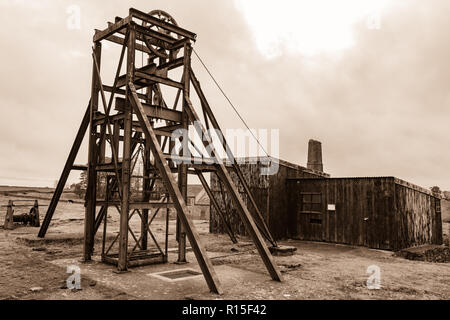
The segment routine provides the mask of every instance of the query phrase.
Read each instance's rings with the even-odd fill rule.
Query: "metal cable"
[[[198,53],[196,51],[193,47],[193,51],[196,56],[211,78],[223,95],[233,109],[234,111],[252,135],[257,142],[268,158],[270,158],[269,154],[268,153],[262,145],[254,133],[249,127],[235,106],[231,101],[227,95],[214,77],[209,69],[200,57]]]

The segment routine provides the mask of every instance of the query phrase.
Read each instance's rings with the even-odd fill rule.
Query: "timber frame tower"
[[[95,234],[103,226],[102,261],[116,265],[119,272],[125,272],[129,267],[168,262],[168,244],[169,206],[173,206],[177,213],[178,262],[185,262],[187,237],[211,292],[221,293],[220,283],[192,222],[188,216],[187,197],[188,175],[196,175],[202,183],[217,211],[222,212],[206,181],[204,173],[217,174],[238,209],[237,213],[244,223],[272,279],[281,282],[281,274],[274,263],[266,242],[277,246],[258,208],[244,177],[225,140],[220,143],[228,158],[226,164],[213,144],[208,129],[221,130],[212,110],[191,67],[192,44],[196,41],[196,34],[180,27],[170,15],[160,10],[153,11],[148,14],[131,8],[126,18],[117,18],[104,30],[94,32],[92,85],[91,99],[38,236],[44,238],[71,170],[87,170],[88,184],[86,192],[84,242],[84,261],[90,261],[93,255]],[[102,82],[101,70],[102,60],[102,41],[108,41],[118,44],[122,48],[113,84],[108,86]],[[165,247],[160,245],[151,230],[152,221],[166,209],[166,226]],[[114,240],[107,239],[108,210],[117,210],[120,216],[120,229]],[[73,165],[86,131],[89,132],[88,167]],[[238,188],[232,181],[231,171],[237,176],[251,207],[247,208]],[[188,130],[194,130],[202,142],[198,147],[189,137]],[[130,227],[132,217],[140,219],[140,232],[133,231]],[[130,187],[134,179],[141,181],[141,188],[132,194]],[[201,118],[193,105],[193,93],[200,102]],[[143,172],[136,173],[137,158],[142,159]],[[141,67],[136,67],[138,54],[145,58]],[[179,154],[172,152],[176,144],[182,145]],[[170,89],[175,102],[171,105],[168,98]],[[236,241],[231,229],[227,228],[232,242]],[[105,190],[99,191],[100,180],[106,185]],[[181,76],[181,81],[172,80],[173,75]],[[156,250],[150,249],[149,242],[150,238]]]

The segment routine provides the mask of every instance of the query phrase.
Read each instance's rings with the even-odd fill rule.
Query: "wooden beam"
[[[58,183],[47,211],[38,235],[39,238],[44,238],[46,234],[54,213],[61,196],[70,173],[73,166],[86,132],[89,126],[90,116],[90,101],[89,103],[73,144],[65,165],[60,177]]]
[[[209,167],[217,165],[216,164],[216,160],[213,158],[204,158],[191,156],[191,157],[186,156],[182,156],[170,154],[164,154],[164,155],[167,160],[171,160],[175,162],[176,163],[183,163],[189,166],[189,167],[197,165],[208,165]]]
[[[225,229],[231,240],[234,244],[237,244],[238,242],[233,232],[232,231],[231,227],[226,220],[222,210],[221,210],[219,205],[212,192],[204,176],[201,171],[197,170],[196,169],[196,173],[210,199],[210,200],[218,214],[221,218],[223,223],[224,223]]]
[[[120,94],[121,95],[126,96],[126,91],[122,89],[116,88],[115,91],[116,94]],[[113,87],[111,86],[103,85],[103,87],[104,91],[112,93],[111,92],[113,91]],[[146,99],[146,96],[143,94],[138,93],[138,97],[141,99]]]
[[[230,161],[232,161],[234,170],[246,193],[254,209],[255,209],[259,224],[258,226],[265,236],[272,244],[274,246],[278,246],[275,240],[271,234],[266,222],[263,217],[259,209],[248,185],[238,163],[237,162],[229,147],[224,135],[223,134],[222,141],[223,147],[227,154]],[[190,71],[191,76],[191,80],[199,98],[201,102],[204,111],[209,118],[214,129],[222,132],[222,131],[203,92],[201,88],[200,83],[197,79],[192,69]]]
[[[162,64],[157,68],[159,69],[163,69],[167,68],[168,70],[172,70],[176,68],[180,67],[184,65],[184,57],[181,57],[174,60],[172,60],[166,63]]]
[[[133,119],[131,106],[129,103],[125,109],[124,130],[122,176],[122,200],[120,219],[119,253],[118,268],[119,272],[127,271],[128,267],[128,256],[129,216],[130,193],[131,173],[131,160],[132,152],[131,147],[132,141],[132,123]],[[135,26],[132,24],[129,29],[129,35],[127,53],[127,79],[130,83],[134,81],[135,71],[135,55],[136,33]],[[130,92],[127,88],[127,97],[130,98]]]
[[[151,80],[155,82],[160,82],[167,85],[172,86],[179,87],[181,84],[166,77],[161,75],[166,75],[168,70],[171,70],[183,66],[184,62],[183,63],[183,58],[179,58],[172,61],[165,63],[161,64],[159,67],[154,64],[150,64],[136,70],[137,81],[144,79],[149,80],[148,76],[155,76]],[[126,75],[123,75],[118,78],[117,83],[117,87],[120,88],[126,86]],[[146,99],[145,95],[139,94],[139,99]],[[141,74],[146,75],[139,78],[138,73]],[[146,82],[144,86],[149,86]]]
[[[97,128],[94,123],[95,116],[99,109],[99,95],[102,84],[100,77],[102,50],[102,46],[101,42],[95,42],[92,55],[93,59],[93,66],[91,90],[91,97],[90,120],[88,154],[87,187],[85,198],[86,202],[85,208],[84,237],[83,247],[84,261],[90,261],[93,253],[95,238],[94,233],[96,208],[95,204],[97,193],[97,173],[95,169],[98,159],[99,149],[96,142],[97,140]]]
[[[171,47],[171,45],[167,43],[160,40],[155,39],[146,37],[145,35],[140,34],[136,34],[136,40],[138,40],[144,42],[146,41],[155,46],[163,48],[168,51]],[[125,35],[126,33],[127,32],[123,29],[116,32],[122,35]],[[108,22],[108,26],[110,26],[114,25],[114,23]]]
[[[108,123],[107,118],[103,114],[94,118],[94,123],[96,126],[103,125],[106,123]],[[111,123],[112,124],[121,120],[123,120],[124,116],[122,112],[118,114],[111,116],[109,116],[109,119]],[[107,136],[108,136],[106,133],[104,134]]]
[[[113,163],[105,163],[101,164],[97,164],[95,168],[96,171],[99,172],[115,172],[115,164]],[[121,164],[119,161],[118,165],[120,166]]]
[[[105,40],[121,45],[122,45],[125,43],[125,39],[121,37],[113,35],[109,36],[110,37],[105,38]],[[136,50],[147,53],[148,54],[153,55],[151,51],[146,46],[139,43],[136,43]],[[100,32],[102,31],[96,30],[96,32]]]
[[[182,126],[180,125],[170,125],[168,126],[167,126],[155,128],[155,130],[169,132],[167,133],[172,133],[177,130],[182,129]]]
[[[81,171],[87,171],[88,167],[89,166],[83,165],[73,165],[72,168],[72,170]]]
[[[147,116],[153,118],[165,120],[175,122],[182,122],[182,112],[158,106],[143,103],[144,111]],[[116,98],[116,110],[123,112],[125,109],[126,104],[126,100],[122,98]]]
[[[134,202],[129,205],[130,210],[136,210],[134,209],[140,210],[149,209],[166,208],[173,205],[173,203],[161,202]],[[97,201],[97,205],[103,207],[111,207],[120,206],[121,202],[119,201]]]
[[[13,230],[14,228],[14,212],[13,208],[14,204],[12,200],[9,200],[7,208],[7,212],[5,218],[4,229],[7,230]]]
[[[152,81],[153,82],[162,84],[180,89],[183,89],[183,84],[165,77],[162,77],[154,75],[141,72],[136,72],[136,77]]]
[[[95,234],[96,234],[104,218],[107,213],[107,209],[109,209],[105,206],[102,206],[96,218],[95,223]],[[113,140],[114,148],[111,148],[117,151],[118,153],[119,147],[120,133],[120,127],[118,123],[114,123]],[[135,133],[132,139],[132,150],[135,150],[141,138],[141,134],[139,133]],[[118,187],[118,182],[116,178],[111,186],[110,184],[111,191]]]
[[[117,32],[128,26],[132,20],[132,16],[128,16],[130,17],[125,18],[114,24],[110,26],[106,29],[102,31],[96,32],[93,39],[94,42],[97,42],[107,38]]]
[[[169,48],[169,50],[175,50],[183,48],[185,44],[190,44],[190,40],[186,38],[182,38],[184,39],[181,39],[172,44]]]
[[[262,236],[255,223],[251,214],[242,199],[238,190],[233,181],[231,176],[222,160],[218,155],[214,148],[212,139],[211,138],[201,123],[199,118],[188,96],[183,96],[189,108],[188,109],[190,113],[191,119],[198,134],[202,138],[205,148],[210,151],[211,154],[215,159],[218,164],[217,167],[217,171],[225,184],[229,193],[237,207],[241,218],[245,225],[248,233],[251,237],[267,269],[273,280],[278,281],[282,281],[282,276],[273,260],[268,248]]]
[[[203,172],[209,173],[212,172],[216,172],[217,170],[216,168],[210,165],[200,164],[194,164],[190,166],[190,168]],[[194,174],[196,174],[194,170],[193,173]]]
[[[175,43],[178,40],[166,34],[152,30],[137,24],[133,22],[130,23],[136,28],[137,33],[147,37],[153,38],[161,41],[165,43],[170,46],[170,45]]]
[[[147,22],[151,24],[159,27],[165,30],[170,31],[174,33],[190,39],[194,41],[196,40],[197,35],[194,33],[170,23],[161,20],[157,18],[146,13],[145,13],[133,8],[131,8],[129,12],[131,17],[135,17],[143,21]]]
[[[149,142],[152,152],[155,158],[156,165],[162,177],[177,210],[177,214],[184,226],[195,255],[210,290],[218,294],[222,292],[220,284],[211,262],[207,256],[206,251],[202,246],[198,235],[192,222],[187,216],[188,210],[187,206],[180,191],[169,167],[165,159],[156,136],[145,113],[143,106],[137,96],[135,86],[130,82],[128,86],[131,92],[131,103],[140,121],[146,137]]]
[[[189,78],[190,76],[189,72],[191,61],[191,52],[188,44],[184,44],[183,71],[183,77],[182,82],[184,87],[183,90],[183,94],[190,97],[190,82]],[[178,185],[185,202],[188,202],[188,167],[184,162],[178,163]],[[177,223],[178,255],[178,263],[182,263],[186,262],[186,232],[182,223],[178,219]],[[189,138],[187,134],[189,127],[189,118],[184,101],[183,101],[183,118],[182,122],[183,128],[183,136],[181,142],[182,147],[181,152],[181,156],[189,155]]]

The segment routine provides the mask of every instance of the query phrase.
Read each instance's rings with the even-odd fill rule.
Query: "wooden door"
[[[302,193],[300,196],[300,200],[298,216],[298,223],[297,227],[298,233],[298,238],[302,240],[317,241],[323,241],[323,220],[324,216],[323,211],[322,194],[318,193]]]

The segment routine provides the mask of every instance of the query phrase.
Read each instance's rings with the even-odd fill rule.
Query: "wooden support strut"
[[[100,72],[102,46],[100,42],[95,42],[93,50],[93,65],[91,95],[90,120],[88,154],[87,187],[85,198],[86,202],[85,209],[84,234],[83,251],[84,261],[87,262],[91,260],[94,246],[94,232],[96,208],[97,182],[97,176],[96,167],[98,160],[99,148],[96,143],[97,133],[97,128],[94,123],[95,114],[98,110],[99,100],[99,92],[101,88],[101,81],[99,76]]]
[[[224,149],[226,152],[238,177],[239,181],[242,185],[247,195],[257,214],[259,222],[262,226],[258,226],[265,236],[271,243],[275,248],[277,245],[276,241],[271,234],[266,222],[263,217],[258,207],[249,187],[237,162],[232,153],[224,136],[222,134],[222,142]],[[199,97],[202,104],[203,110],[209,118],[214,129],[222,132],[218,123],[201,88],[200,84],[195,75],[192,69],[190,69],[191,79],[193,85]],[[205,117],[206,120],[209,119]]]
[[[163,21],[162,20],[133,8],[132,7],[129,11],[130,15],[137,18],[168,31],[173,32],[194,41],[196,40],[196,34],[187,30],[170,23]]]
[[[14,228],[14,219],[13,212],[14,214],[13,205],[13,201],[9,200],[9,202],[7,208],[7,213],[5,217],[4,229],[7,230],[13,230]]]
[[[128,267],[128,249],[129,217],[130,194],[131,170],[131,149],[132,127],[132,109],[130,103],[128,103],[124,119],[124,136],[123,151],[122,174],[122,201],[120,217],[119,257],[118,258],[118,272],[126,271]],[[133,25],[129,29],[129,35],[127,53],[127,81],[134,82],[135,58],[136,31]],[[127,97],[130,97],[131,93],[127,87]]]
[[[164,157],[156,136],[144,111],[144,109],[137,95],[134,85],[131,82],[127,85],[131,92],[130,101],[140,122],[146,137],[149,141],[151,149],[154,155],[156,164],[159,171],[163,177],[165,184],[174,203],[178,216],[183,224],[188,237],[197,260],[210,290],[215,293],[221,294],[222,290],[217,276],[209,259],[206,254],[206,250],[201,246],[199,237],[192,222],[187,216],[188,210],[186,204],[168,165]]]
[[[262,236],[255,223],[251,214],[241,198],[238,190],[234,184],[231,176],[222,160],[218,155],[213,146],[212,138],[207,133],[193,107],[189,97],[185,95],[184,98],[187,104],[191,119],[198,134],[203,142],[205,147],[217,161],[217,170],[220,175],[237,207],[242,220],[243,221],[249,235],[251,236],[266,267],[273,280],[278,281],[282,281],[282,276],[273,260],[268,248],[267,247]]]
[[[105,206],[102,206],[95,220],[94,233],[94,235],[97,234],[105,215],[107,211],[108,206],[104,205]],[[135,150],[138,144],[138,138],[140,138],[141,134],[140,132],[136,132],[134,135],[132,140],[133,142],[131,150]],[[118,187],[118,181],[114,180],[110,187],[112,191],[113,190]],[[116,142],[116,145],[115,150],[118,150],[118,142]]]
[[[195,170],[196,173],[203,186],[209,197],[215,209],[221,218],[224,224],[225,228],[225,229],[231,240],[234,244],[237,244],[238,242],[229,224],[226,220],[224,215],[211,190],[204,176],[200,170]]]
[[[72,169],[77,155],[83,140],[86,132],[89,126],[90,116],[90,101],[75,139],[64,168],[59,180],[46,214],[44,219],[40,230],[38,236],[40,238],[44,238],[46,234],[54,213],[61,196],[70,173]]]
[[[177,223],[178,256],[178,263],[186,263],[186,233],[182,224],[178,218]],[[189,72],[191,60],[190,58],[191,54],[190,47],[185,43],[184,50],[184,60],[183,85],[183,95],[190,96],[190,87]],[[178,186],[186,203],[188,200],[188,168],[184,161],[178,165]],[[189,126],[189,117],[186,108],[185,102],[183,101],[182,123],[183,129],[182,146],[181,150],[182,152],[181,156],[185,155],[189,149],[189,145],[187,133]]]

